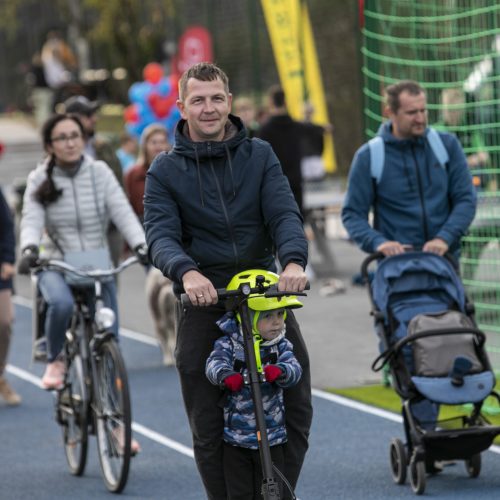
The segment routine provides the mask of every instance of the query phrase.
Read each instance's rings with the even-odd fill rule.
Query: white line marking
[[[394,413],[367,405],[341,396],[317,389],[312,389],[313,396],[350,408],[398,423],[402,423],[402,417]],[[194,456],[192,449],[183,445],[138,423],[133,422],[132,426],[134,430],[148,438],[174,450],[193,458]],[[151,336],[122,327],[119,334],[127,338],[151,345],[157,346],[158,342]],[[7,371],[18,377],[41,387],[40,379],[21,369],[11,365],[7,365]],[[16,295],[12,298],[14,303],[25,307],[32,308],[32,301]],[[500,446],[492,445],[488,450],[500,455]]]
[[[189,457],[194,458],[194,454],[192,449],[167,437],[148,428],[138,423],[134,422],[132,424],[132,429],[136,432],[148,438],[174,450]]]
[[[399,423],[402,423],[402,417],[392,412],[372,407],[366,404],[355,401],[348,398],[317,389],[312,389],[312,394],[317,397],[354,409]],[[500,446],[493,445],[488,448],[488,450],[498,454],[500,454]]]
[[[312,389],[312,394],[317,397],[348,407],[367,413],[387,419],[396,422],[402,423],[402,417],[394,413],[367,405],[341,396],[317,389]]]
[[[132,429],[139,434],[173,450],[192,458],[194,458],[194,454],[192,449],[153,430],[148,428],[145,426],[136,422],[132,422]],[[40,388],[41,390],[41,379],[27,371],[13,365],[9,364],[6,367],[6,371],[13,375],[30,383]]]
[[[6,371],[14,375],[19,378],[24,380],[42,389],[41,383],[41,379],[34,375],[29,372],[7,363]]]
[[[157,340],[149,335],[122,327],[120,327],[120,335],[130,339],[150,345],[154,346],[158,346],[159,344]]]

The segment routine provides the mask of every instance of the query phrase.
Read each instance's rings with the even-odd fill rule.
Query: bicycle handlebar
[[[248,286],[248,288],[233,290],[228,290],[224,288],[215,289],[219,300],[225,300],[236,297],[245,298],[249,296],[258,294],[267,298],[276,297],[281,297],[293,295],[296,296],[307,296],[307,294],[302,292],[280,291],[277,290],[277,285],[271,285],[266,288],[258,287],[252,288]],[[180,297],[181,304],[186,307],[193,306],[187,293],[182,293]],[[308,281],[304,290],[310,290],[310,285]]]
[[[131,256],[119,264],[116,268],[110,269],[94,269],[86,271],[75,267],[62,260],[54,259],[40,259],[36,267],[32,268],[36,270],[41,268],[58,270],[68,272],[83,277],[90,277],[96,279],[114,276],[118,274],[138,261],[137,256]]]

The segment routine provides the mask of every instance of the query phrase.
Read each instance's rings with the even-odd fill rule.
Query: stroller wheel
[[[392,477],[395,483],[400,485],[404,484],[406,480],[407,468],[407,462],[405,446],[400,439],[392,439],[390,446],[390,461]]]
[[[424,461],[416,461],[413,457],[410,462],[410,482],[412,489],[415,494],[420,495],[424,493],[426,485],[426,474]]]
[[[469,477],[474,478],[478,477],[480,473],[481,469],[481,455],[479,452],[478,454],[472,455],[469,459],[465,460],[465,466]]]

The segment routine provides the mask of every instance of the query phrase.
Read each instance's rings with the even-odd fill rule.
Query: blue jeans
[[[52,271],[43,271],[38,276],[38,288],[44,300],[47,305],[44,329],[47,340],[48,354],[48,362],[53,362],[62,350],[65,338],[65,333],[69,326],[73,311],[74,303],[73,295],[71,289],[60,272]],[[118,309],[115,280],[103,283],[102,287],[102,296],[104,304],[113,310],[116,316],[116,320],[111,330],[118,337]],[[93,315],[93,305],[94,289],[90,288],[86,290],[87,300]]]

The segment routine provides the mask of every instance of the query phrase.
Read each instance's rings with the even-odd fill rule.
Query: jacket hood
[[[216,322],[216,323],[220,329],[227,337],[231,338],[237,342],[243,343],[243,336],[242,332],[233,312],[227,312],[223,317]]]
[[[200,197],[201,205],[205,207],[202,176],[200,171],[201,165],[199,164],[206,160],[211,161],[215,159],[226,159],[228,164],[229,172],[231,180],[231,186],[232,196],[235,197],[236,195],[231,154],[231,150],[236,149],[247,137],[242,121],[237,117],[229,114],[229,118],[225,126],[225,134],[222,141],[212,141],[196,142],[192,141],[188,134],[188,125],[186,120],[181,119],[177,125],[175,137],[175,144],[173,152],[195,161],[197,170],[198,188]]]
[[[175,135],[175,144],[173,152],[201,161],[208,157],[214,158],[227,156],[229,150],[233,149],[238,146],[241,142],[247,138],[246,132],[243,124],[240,118],[230,114],[226,124],[225,131],[225,135],[222,141],[212,141],[196,142],[192,141],[188,134],[187,120],[181,119],[177,125]]]
[[[395,146],[404,148],[410,145],[416,145],[425,146],[425,139],[429,130],[427,126],[425,133],[421,136],[404,139],[400,139],[394,136],[392,132],[392,120],[388,120],[381,124],[378,130],[377,135],[382,137],[385,143],[389,143]]]

